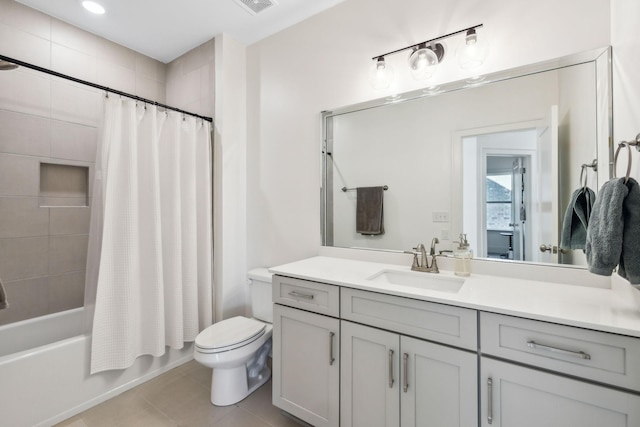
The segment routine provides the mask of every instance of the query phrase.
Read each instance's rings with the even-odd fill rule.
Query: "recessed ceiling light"
[[[95,14],[104,14],[105,12],[105,8],[101,5],[98,2],[86,0],[81,2],[84,8],[91,12]]]

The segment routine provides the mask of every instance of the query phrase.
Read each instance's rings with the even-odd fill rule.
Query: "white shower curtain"
[[[161,356],[167,347],[180,349],[212,321],[212,231],[210,126],[208,122],[171,111],[161,112],[154,106],[138,105],[135,101],[117,96],[105,97],[103,130],[96,166],[89,259],[100,260],[87,266],[87,281],[97,281],[93,321],[91,373],[129,367],[141,355]]]

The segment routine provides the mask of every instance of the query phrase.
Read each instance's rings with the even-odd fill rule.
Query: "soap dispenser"
[[[465,277],[470,275],[471,261],[472,256],[467,239],[466,234],[460,234],[459,241],[453,243],[458,243],[458,247],[454,249],[453,253],[455,261],[454,266],[454,274],[459,276],[463,276]]]

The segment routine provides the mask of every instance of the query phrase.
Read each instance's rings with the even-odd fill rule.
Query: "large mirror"
[[[585,265],[583,251],[561,249],[559,240],[564,215],[574,190],[585,185],[595,191],[610,176],[611,96],[610,49],[601,49],[530,66],[324,112],[322,214],[323,244],[329,246],[398,251],[409,250],[419,243],[429,244],[435,236],[439,240],[438,251],[452,250],[461,233],[465,233],[476,258],[490,258],[517,261]],[[358,187],[383,187],[383,232],[361,233],[356,226]]]

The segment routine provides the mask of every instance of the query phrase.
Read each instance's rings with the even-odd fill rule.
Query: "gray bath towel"
[[[365,235],[377,235],[384,234],[383,209],[383,201],[384,191],[383,187],[357,187],[356,215],[356,232]]]
[[[3,285],[0,279],[0,309],[4,309],[8,307],[8,301],[7,303],[6,293]]]
[[[584,250],[586,245],[587,228],[595,199],[595,193],[590,189],[586,187],[576,190],[572,195],[571,200],[566,210],[562,227],[560,247],[564,249],[572,249],[570,250],[580,249]]]
[[[640,186],[636,180],[630,177],[626,185],[629,191],[623,203],[623,217],[624,223],[622,249],[618,273],[622,277],[626,279],[632,284],[640,284]]]
[[[622,251],[623,230],[624,226],[623,209],[623,202],[629,191],[624,182],[624,178],[615,178],[605,183],[600,190],[595,201],[587,229],[586,254],[589,272],[609,277],[619,262]]]

